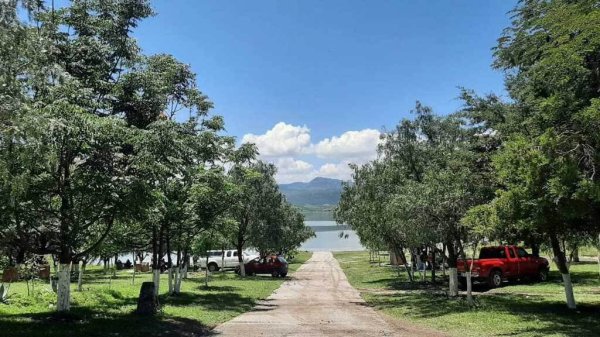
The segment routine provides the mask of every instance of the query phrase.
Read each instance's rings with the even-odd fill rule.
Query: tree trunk
[[[208,287],[208,277],[209,269],[208,265],[209,261],[208,252],[207,250],[205,256],[206,254],[205,271],[205,287]]]
[[[136,271],[137,267],[137,262],[136,264],[137,259],[135,251],[132,253],[133,261],[133,266],[132,281],[132,285],[135,284]],[[140,267],[141,265],[141,260],[140,262]]]
[[[77,288],[78,292],[81,292],[82,290],[82,286],[83,276],[86,266],[86,262],[84,261],[80,261],[79,264],[78,280],[78,284]]]
[[[474,263],[474,252],[477,251],[477,246],[476,244],[473,248],[473,252],[469,266],[469,267],[466,274],[467,288],[467,298],[469,306],[473,307],[475,303],[474,302],[472,291],[472,271]]]
[[[435,247],[433,247],[431,253],[431,280],[432,284],[434,284],[436,283],[435,266]]]
[[[58,273],[57,296],[57,311],[62,312],[66,312],[70,310],[70,277],[71,263],[61,263],[60,268]]]
[[[449,276],[449,296],[454,297],[458,296],[458,281],[457,262],[457,258],[454,243],[448,241],[447,245],[448,251],[448,264],[449,268],[448,272]]]
[[[174,294],[180,294],[181,284],[183,274],[182,270],[181,265],[180,265],[175,268],[175,274]]]
[[[225,261],[224,263],[225,259],[225,253],[224,246],[222,246],[222,259],[221,270],[221,274],[224,275],[225,273]]]
[[[553,234],[554,235],[550,235],[550,239],[552,248],[553,249],[554,259],[558,269],[562,276],[566,296],[567,306],[570,309],[576,309],[576,302],[574,297],[573,288],[570,275],[565,253],[561,247],[557,236]]]
[[[580,262],[579,251],[577,246],[573,251],[572,254],[573,259],[571,260],[574,262]]]
[[[159,292],[160,278],[160,269],[153,269],[152,272],[153,272],[153,276],[154,292],[155,296],[158,296]]]
[[[173,286],[173,269],[174,268],[170,267],[168,269],[168,292],[169,294],[173,294],[174,287]]]
[[[240,276],[244,277],[246,276],[244,262],[242,252],[242,246],[238,245],[237,248],[238,255],[238,259],[240,270]]]

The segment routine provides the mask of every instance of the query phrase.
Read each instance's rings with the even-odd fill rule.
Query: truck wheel
[[[459,284],[459,289],[465,291],[467,288],[467,282],[466,278],[462,277],[460,277],[458,278]]]
[[[219,270],[219,268],[217,264],[215,263],[211,263],[208,265],[208,269],[210,272],[214,272]]]
[[[284,278],[287,276],[287,273],[284,273],[280,274],[281,277]]]
[[[548,276],[548,270],[544,268],[541,268],[538,273],[537,278],[539,282],[545,282],[547,280]]]
[[[490,273],[488,281],[490,288],[494,288],[499,287],[502,285],[502,275],[501,271],[497,270],[495,270]]]
[[[275,271],[272,272],[272,277],[276,278],[277,277],[279,276],[279,272]]]

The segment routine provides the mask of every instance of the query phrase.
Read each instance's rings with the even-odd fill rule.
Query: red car
[[[546,281],[549,269],[549,263],[547,259],[533,256],[528,253],[524,248],[516,246],[497,246],[495,247],[486,247],[482,248],[479,255],[479,259],[473,260],[472,279],[476,282],[481,282],[486,283],[491,287],[497,287],[501,286],[504,280],[531,279],[536,279],[540,281]],[[460,276],[459,280],[463,286],[466,284],[466,271],[472,260],[468,259],[466,260],[458,260],[457,267]]]
[[[286,277],[288,270],[288,263],[283,256],[277,256],[273,255],[264,258],[260,257],[251,260],[244,265],[246,275],[263,274],[270,274],[274,277]],[[240,273],[239,267],[236,268],[236,273]]]

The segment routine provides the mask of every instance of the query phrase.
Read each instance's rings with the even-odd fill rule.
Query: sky
[[[349,163],[364,163],[375,158],[380,132],[391,129],[402,119],[412,117],[410,112],[418,99],[440,114],[452,113],[460,108],[459,87],[466,87],[482,94],[493,93],[505,95],[502,73],[491,68],[493,59],[492,50],[503,29],[510,24],[509,12],[515,5],[515,0],[439,0],[421,1],[381,0],[377,1],[355,0],[276,0],[244,1],[154,0],[153,5],[157,15],[142,22],[134,34],[146,54],[169,53],[191,66],[197,74],[199,87],[216,104],[212,114],[224,116],[228,135],[237,136],[238,142],[256,142],[262,158],[278,165],[277,180],[281,183],[310,180],[316,176],[350,179]]]

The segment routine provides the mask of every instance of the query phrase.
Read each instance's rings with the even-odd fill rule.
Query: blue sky
[[[213,113],[225,116],[228,134],[258,143],[264,159],[277,163],[280,168],[279,181],[284,182],[300,180],[305,181],[317,175],[348,178],[347,162],[363,162],[373,157],[378,130],[392,127],[403,118],[409,118],[416,99],[431,106],[439,113],[449,113],[459,109],[458,86],[469,87],[481,93],[504,93],[502,74],[491,68],[493,47],[501,32],[511,22],[507,12],[513,8],[516,1],[500,0],[474,1],[341,1],[335,0],[235,1],[160,0],[152,2],[158,15],[143,22],[134,33],[146,53],[170,53],[192,66],[198,75],[198,84],[216,105]]]

